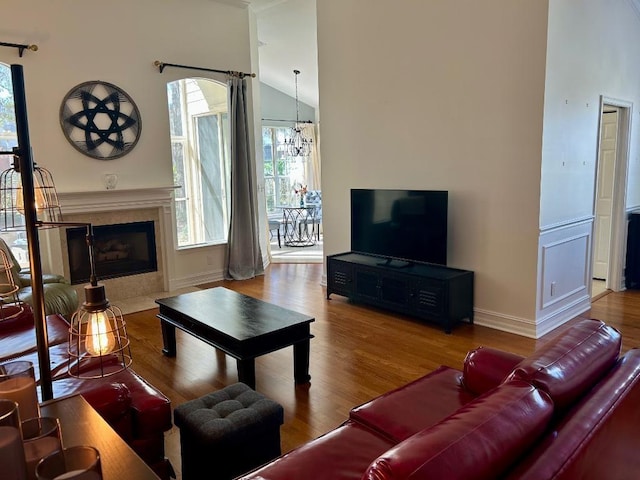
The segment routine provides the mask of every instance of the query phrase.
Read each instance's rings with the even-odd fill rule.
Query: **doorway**
[[[591,274],[592,278],[591,293],[592,299],[600,297],[610,291],[619,291],[623,289],[623,278],[625,254],[626,226],[625,198],[626,194],[626,174],[628,166],[628,153],[631,104],[623,101],[601,97],[600,110],[600,125],[598,137],[598,152],[595,184]]]

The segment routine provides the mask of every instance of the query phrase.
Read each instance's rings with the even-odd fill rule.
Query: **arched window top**
[[[187,91],[187,101],[194,114],[201,113],[227,111],[227,89],[226,85],[210,79],[198,78],[189,78],[184,80]]]

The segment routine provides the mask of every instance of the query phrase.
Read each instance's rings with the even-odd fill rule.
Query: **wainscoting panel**
[[[590,308],[590,266],[593,220],[589,219],[568,225],[561,226],[542,232],[539,239],[538,290],[536,325],[537,336],[540,336],[574,317],[578,313],[582,313]]]

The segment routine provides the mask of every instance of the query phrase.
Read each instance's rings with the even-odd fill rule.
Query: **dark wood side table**
[[[159,478],[153,471],[126,443],[80,394],[68,397],[47,401],[41,404],[41,416],[55,417],[59,419],[61,427],[63,446],[68,447],[78,445],[91,445],[100,451],[103,480],[122,480],[126,479],[145,480],[159,480]]]

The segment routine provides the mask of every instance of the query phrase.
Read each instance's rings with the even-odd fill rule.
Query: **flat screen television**
[[[406,262],[417,261],[443,265],[447,264],[448,191],[374,189],[351,189],[351,251],[385,257],[390,264],[392,260],[400,260]]]

